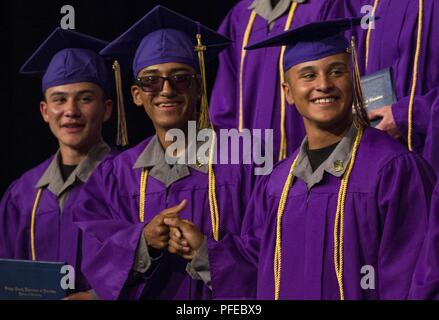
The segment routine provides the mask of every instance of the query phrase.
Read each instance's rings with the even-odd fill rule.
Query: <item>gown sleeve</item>
[[[82,189],[74,209],[74,221],[84,233],[83,246],[83,258],[81,269],[100,298],[105,299],[112,299],[139,298],[146,282],[133,279],[133,269],[135,265],[137,252],[144,227],[147,222],[142,223],[128,219],[123,214],[129,212],[129,204],[121,198],[117,178],[113,173],[113,167],[111,161],[106,161],[99,166]]]
[[[382,167],[378,175],[375,198],[381,222],[380,242],[378,252],[377,288],[380,299],[407,299],[411,281],[428,226],[428,218],[431,196],[435,181],[435,175],[430,166],[422,159],[414,153],[407,153],[397,157]]]

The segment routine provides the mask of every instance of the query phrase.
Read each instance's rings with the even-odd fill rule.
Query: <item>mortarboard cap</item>
[[[349,40],[344,37],[344,32],[360,24],[363,18],[344,18],[310,23],[295,29],[290,30],[259,42],[249,45],[244,49],[251,50],[261,48],[277,46],[286,46],[283,62],[283,66],[285,71],[300,63],[317,60],[329,56],[345,52],[350,52],[351,44]]]
[[[198,55],[195,49],[197,42],[197,34],[201,34],[202,43],[206,48],[205,53],[208,58],[215,55],[230,43],[230,40],[219,34],[215,31],[191,19],[162,6],[158,5],[149,12],[125,32],[104,48],[100,53],[105,56],[109,56],[116,59],[132,61],[132,65],[134,77],[137,77],[139,71],[146,67],[156,64],[171,62],[179,62],[192,66],[194,69],[199,70],[199,64]]]
[[[91,82],[98,85],[109,95],[111,91],[111,74],[109,67],[105,61],[98,53],[108,42],[71,30],[65,30],[57,27],[49,36],[23,65],[20,70],[20,74],[42,77],[42,88],[43,92],[51,87],[66,84],[81,82]]]

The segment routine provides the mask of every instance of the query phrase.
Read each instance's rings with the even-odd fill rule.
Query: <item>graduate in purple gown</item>
[[[229,232],[239,232],[245,205],[249,197],[254,176],[246,173],[246,166],[221,164],[213,165],[209,162],[189,162],[191,146],[197,148],[197,143],[190,139],[188,127],[189,122],[196,119],[196,113],[200,98],[204,99],[200,74],[202,70],[195,48],[206,48],[206,54],[211,56],[229,42],[228,40],[194,21],[158,5],[129,29],[103,49],[101,53],[116,58],[131,58],[135,82],[131,88],[134,104],[143,108],[155,127],[156,134],[111,160],[106,162],[95,172],[82,192],[75,208],[75,219],[86,235],[85,242],[83,270],[99,297],[106,299],[211,299],[211,292],[201,279],[192,279],[186,272],[188,262],[180,256],[167,251],[170,230],[163,222],[165,217],[177,215],[194,222],[209,239],[218,240]],[[166,139],[166,135],[172,129],[179,129],[187,143],[180,153],[168,152],[174,142]],[[201,106],[201,120],[207,113],[206,106]],[[197,43],[197,34],[201,35],[201,43]]]
[[[374,29],[359,29],[358,49],[359,65],[362,75],[369,75],[390,68],[396,97],[395,102],[374,110],[370,114],[371,119],[377,118],[381,120],[377,128],[385,131],[408,147],[425,158],[439,174],[439,152],[436,147],[439,129],[437,106],[439,94],[439,75],[437,61],[439,61],[439,30],[436,26],[439,16],[439,3],[434,0],[343,0],[336,3],[331,9],[337,12],[343,12],[347,16],[361,16],[361,8],[366,5],[374,9],[375,15],[381,19],[375,23]]]
[[[306,1],[294,0],[243,0],[238,2],[225,18],[219,29],[220,33],[233,40],[233,44],[219,55],[219,67],[211,98],[211,115],[214,125],[221,128],[248,128],[273,129],[273,151],[275,160],[283,159],[297,148],[305,135],[305,132],[301,118],[294,107],[288,105],[285,100],[281,86],[283,72],[279,61],[281,53],[281,48],[277,47],[256,51],[247,51],[243,48],[248,44],[257,42],[268,37],[313,21],[326,19],[329,7],[333,6],[334,0],[310,0]]]
[[[433,170],[424,160],[381,131],[370,127],[362,102],[358,73],[351,71],[356,58],[349,42],[341,33],[361,20],[341,19],[310,24],[250,46],[249,50],[282,45],[288,45],[283,62],[287,79],[283,87],[288,101],[295,104],[304,121],[307,135],[299,149],[290,157],[275,166],[271,175],[263,178],[255,188],[247,210],[241,237],[229,234],[218,242],[207,241],[207,250],[201,245],[195,228],[177,217],[168,217],[165,222],[170,226],[179,228],[180,232],[171,233],[170,243],[194,254],[193,262],[206,250],[208,254],[213,291],[237,291],[247,298],[255,295],[259,299],[404,299],[408,297],[411,280],[426,233],[430,199],[435,180]],[[355,114],[351,111],[354,104]]]
[[[76,292],[67,299],[89,299],[94,297],[93,291],[84,292],[91,289],[80,271],[82,237],[77,226],[73,224],[71,208],[75,202],[79,191],[96,167],[110,152],[110,147],[102,140],[101,131],[103,123],[111,116],[112,102],[109,98],[111,88],[110,75],[110,67],[97,52],[105,46],[106,42],[77,32],[64,30],[57,28],[36,51],[20,70],[22,74],[42,76],[42,91],[45,99],[40,103],[41,114],[59,143],[59,150],[49,159],[24,174],[12,184],[3,196],[0,206],[0,258],[25,259],[40,261],[61,261],[75,267]]]

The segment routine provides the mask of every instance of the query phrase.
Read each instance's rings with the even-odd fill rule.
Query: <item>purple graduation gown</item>
[[[35,219],[35,253],[38,261],[58,261],[65,262],[75,268],[75,292],[89,290],[90,286],[80,271],[81,257],[82,235],[79,229],[72,221],[72,214],[71,207],[76,202],[79,191],[83,185],[77,185],[70,188],[68,196],[61,215],[57,196],[46,188],[42,192]],[[10,186],[3,196],[0,205],[0,258],[32,260],[30,235],[31,215],[33,207],[38,190],[35,186],[53,160],[54,156],[24,174]]]
[[[280,47],[274,47],[246,52],[243,75],[243,127],[250,129],[273,129],[273,147],[274,161],[278,160],[281,136],[280,127],[281,112],[280,93],[279,62]],[[212,121],[217,128],[239,128],[239,79],[243,38],[252,11],[248,9],[254,0],[243,0],[236,4],[223,21],[218,32],[233,40],[233,43],[219,54],[219,67],[211,97],[210,106],[210,112]],[[297,6],[291,29],[310,22],[326,18],[327,6],[331,6],[334,0],[311,0]],[[300,144],[305,135],[302,118],[295,108],[286,104],[286,114],[285,123],[288,155],[294,151]],[[266,20],[258,15],[256,16],[248,44],[254,43],[284,31],[289,9],[286,13],[276,20],[271,31]]]
[[[85,248],[83,254],[83,271],[98,296],[104,299],[211,299],[211,291],[202,281],[192,279],[186,271],[187,261],[177,255],[164,251],[162,257],[139,279],[133,280],[132,271],[137,247],[145,225],[156,215],[165,209],[177,205],[184,199],[188,200],[186,208],[178,215],[182,218],[190,220],[208,237],[212,238],[212,228],[208,197],[208,174],[189,168],[191,174],[174,182],[169,187],[149,174],[147,182],[144,223],[139,220],[139,200],[141,168],[133,168],[136,160],[150,142],[149,138],[136,146],[124,152],[110,161],[106,161],[97,169],[81,192],[75,208],[75,220],[80,228],[85,232]],[[244,210],[252,188],[253,174],[246,174],[247,166],[229,165],[216,165],[214,169],[216,177],[216,190],[220,219],[220,238],[230,232],[239,233]]]
[[[392,105],[392,113],[405,145],[407,141],[408,121],[408,111],[413,75],[413,67],[416,49],[419,1],[415,0],[380,0],[376,10],[376,15],[380,17],[371,33],[368,65],[366,70],[365,63],[367,31],[357,27],[359,67],[362,74],[369,74],[385,68],[391,67],[397,102]],[[421,47],[419,59],[417,82],[413,110],[413,132],[412,136],[413,150],[424,157],[439,174],[439,152],[435,146],[439,140],[439,105],[439,72],[435,71],[439,68],[439,30],[436,25],[439,18],[439,3],[434,0],[424,0]],[[343,0],[337,2],[332,8],[334,14],[343,12],[347,16],[361,16],[361,6],[374,4],[374,0]]]
[[[345,299],[403,299],[408,297],[410,283],[427,228],[428,211],[434,180],[432,169],[419,157],[382,132],[372,128],[367,128],[360,143],[355,164],[349,182],[346,199],[344,225],[344,272],[343,276]],[[339,187],[341,179],[326,173],[322,181],[309,190],[302,180],[295,178],[289,193],[282,222],[282,259],[280,299],[340,299],[333,258],[333,232]],[[216,267],[211,263],[212,278],[221,283],[224,291],[236,290],[244,297],[255,296],[259,299],[274,299],[274,256],[277,210],[284,183],[295,155],[276,165],[271,175],[262,179],[256,188],[248,207],[241,237],[228,235],[218,243],[209,242],[210,261],[218,261],[227,254],[227,260]],[[375,290],[365,290],[361,289],[361,267],[371,265],[375,271]]]

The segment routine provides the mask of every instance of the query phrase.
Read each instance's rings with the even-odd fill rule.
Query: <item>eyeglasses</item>
[[[162,91],[165,81],[167,80],[173,89],[177,91],[183,91],[187,90],[191,88],[193,83],[193,79],[198,79],[200,75],[194,74],[178,74],[180,75],[175,75],[167,77],[155,76],[147,76],[141,77],[136,79],[134,83],[138,86],[145,92],[156,93]]]

